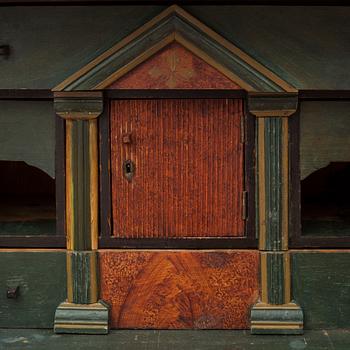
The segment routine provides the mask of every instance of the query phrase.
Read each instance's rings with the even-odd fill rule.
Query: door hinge
[[[244,144],[245,142],[245,120],[244,116],[241,116],[241,122],[240,120],[241,124],[240,126],[241,132],[241,143]]]
[[[242,219],[245,220],[247,219],[248,215],[248,193],[247,191],[243,191],[242,194]]]

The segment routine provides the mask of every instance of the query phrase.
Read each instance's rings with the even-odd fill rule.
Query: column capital
[[[103,109],[103,95],[101,91],[75,91],[71,92],[54,92],[54,107],[56,114],[65,119],[72,120],[89,120],[97,118],[102,113]]]
[[[298,93],[283,93],[248,93],[248,108],[249,112],[257,117],[288,117],[295,113],[297,109],[298,105]]]

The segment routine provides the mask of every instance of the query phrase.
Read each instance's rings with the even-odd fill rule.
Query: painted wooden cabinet
[[[29,230],[28,226],[13,234],[0,228],[2,289],[19,286],[21,292],[16,300],[2,296],[1,312],[9,316],[8,326],[26,326],[26,309],[37,327],[53,326],[57,333],[107,333],[109,328],[186,329],[249,329],[256,334],[301,334],[304,327],[324,325],[328,316],[330,325],[348,325],[345,311],[335,318],[334,308],[347,310],[346,297],[329,306],[325,301],[333,287],[322,276],[336,282],[339,293],[346,295],[347,274],[337,270],[337,261],[345,267],[349,251],[294,251],[290,248],[349,248],[348,225],[337,236],[332,222],[324,234],[309,234],[300,228],[303,218],[303,199],[310,191],[319,195],[318,183],[311,178],[300,185],[300,180],[314,169],[333,162],[326,173],[347,169],[336,189],[342,196],[340,217],[348,223],[348,210],[345,185],[349,168],[347,160],[349,102],[318,103],[322,97],[350,99],[348,93],[305,91],[318,88],[344,88],[348,57],[327,51],[316,28],[334,43],[343,44],[340,33],[346,32],[348,16],[333,9],[288,7],[202,6],[119,6],[72,7],[66,4],[59,8],[37,7],[1,9],[12,22],[0,21],[10,41],[5,59],[0,53],[1,67],[5,67],[0,86],[19,90],[0,90],[1,105],[0,116],[1,170],[7,161],[21,160],[38,167],[50,175],[50,221],[56,216],[56,230]],[[44,181],[34,172],[24,187],[44,189]],[[0,220],[9,220],[8,202],[0,205]],[[6,194],[16,181],[2,181],[0,194]],[[324,288],[314,297],[313,281]],[[320,224],[324,230],[330,219],[328,213]],[[11,172],[1,171],[3,178],[11,179]],[[87,28],[85,12],[93,15]],[[41,28],[45,29],[39,42],[36,37]],[[29,166],[14,170],[18,176]],[[18,251],[20,247],[33,248],[30,252]],[[44,318],[33,314],[45,309]],[[253,19],[254,30],[250,30],[248,18]],[[51,270],[59,275],[55,282]],[[54,191],[57,199],[54,215]],[[282,46],[276,36],[284,38]],[[53,250],[36,251],[39,247]]]

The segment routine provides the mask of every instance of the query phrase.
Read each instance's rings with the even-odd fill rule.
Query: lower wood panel
[[[349,271],[350,261],[350,250],[339,250],[307,251],[294,251],[292,254],[292,275],[293,297],[302,307],[304,314],[304,327],[307,329],[317,329],[350,328],[350,275]]]
[[[252,305],[256,302],[259,293],[258,280],[259,258],[258,251],[119,251],[105,250],[100,252],[100,266],[101,298],[111,304],[111,328],[187,329],[249,329],[249,312]]]
[[[54,315],[57,307],[66,297],[66,254],[64,250],[57,251],[51,250],[10,250],[6,251],[0,251],[0,328],[49,328],[53,327]],[[18,286],[19,288],[18,298],[14,299],[9,299],[6,297],[8,288],[14,288]]]

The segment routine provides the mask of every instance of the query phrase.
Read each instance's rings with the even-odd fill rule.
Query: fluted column
[[[103,101],[101,92],[57,92],[54,96],[55,112],[66,121],[66,219],[67,245],[67,300],[60,304],[56,310],[54,327],[55,333],[90,333],[99,334],[108,333],[108,307],[104,302],[99,301],[98,280],[98,192],[98,128],[97,119],[103,110]]]
[[[288,248],[289,214],[289,178],[290,174],[289,157],[289,134],[288,130],[289,120],[297,109],[297,95],[284,93],[254,94],[249,96],[248,105],[250,113],[256,116],[257,141],[256,145],[257,163],[257,229],[259,237],[260,262],[261,270],[261,295],[260,300],[251,310],[251,333],[256,334],[299,334],[303,332],[303,314],[301,309],[291,298],[291,281],[290,254]]]

